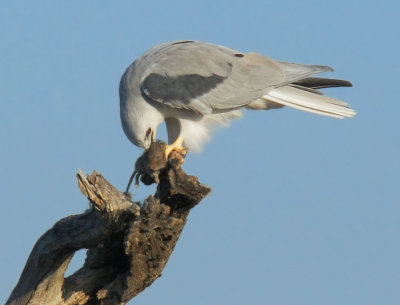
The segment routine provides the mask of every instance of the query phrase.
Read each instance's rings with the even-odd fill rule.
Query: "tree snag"
[[[33,248],[18,283],[11,294],[6,304],[18,305],[37,304],[47,305],[100,304],[125,304],[148,286],[159,277],[169,258],[184,226],[191,208],[197,204],[210,192],[210,188],[199,183],[196,177],[186,175],[181,168],[184,156],[172,151],[168,161],[159,156],[164,156],[165,144],[161,142],[154,142],[149,149],[137,161],[135,167],[136,182],[140,180],[146,184],[157,182],[158,186],[155,196],[150,196],[141,204],[131,201],[129,194],[120,192],[95,171],[86,177],[80,170],[77,175],[79,189],[90,200],[90,209],[81,214],[66,217],[60,220],[39,239]],[[64,274],[75,252],[80,249],[88,249],[84,266],[66,279]]]

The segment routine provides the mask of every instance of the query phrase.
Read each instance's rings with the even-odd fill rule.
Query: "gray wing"
[[[278,62],[264,56],[254,53],[243,54],[234,50],[219,46],[206,43],[190,41],[185,41],[161,45],[143,57],[143,63],[146,67],[141,84],[141,93],[146,99],[167,105],[172,107],[190,109],[202,114],[210,113],[214,111],[241,107],[262,96],[267,92],[272,89],[306,77],[315,73],[332,70],[325,66],[312,66]]]

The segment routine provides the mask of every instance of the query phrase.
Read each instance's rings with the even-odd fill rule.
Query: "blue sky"
[[[336,71],[325,76],[350,79],[355,87],[325,90],[331,95],[351,103],[358,113],[355,119],[337,120],[289,109],[265,112],[248,112],[228,129],[218,130],[202,154],[189,155],[183,168],[213,188],[212,194],[193,210],[179,242],[161,278],[134,300],[136,305],[168,303],[181,304],[245,304],[370,305],[374,304],[397,305],[400,298],[400,197],[399,193],[400,163],[399,119],[400,111],[400,6],[397,1],[265,1],[170,1],[5,1],[0,4],[0,183],[2,213],[0,217],[0,303],[4,303],[17,281],[35,241],[60,218],[83,212],[88,205],[76,186],[75,172],[80,168],[87,172],[97,169],[112,183],[121,189],[125,187],[135,160],[142,152],[127,140],[120,126],[118,90],[119,79],[127,66],[151,46],[162,42],[183,39],[201,40],[228,46],[244,52],[255,51],[279,60],[332,66]],[[154,188],[141,187],[132,194],[137,201],[145,198]],[[80,252],[70,268],[77,268],[84,254]]]

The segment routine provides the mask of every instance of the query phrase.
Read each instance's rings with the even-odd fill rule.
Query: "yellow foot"
[[[165,158],[167,161],[170,154],[172,151],[176,151],[184,155],[186,155],[186,149],[183,145],[183,141],[184,141],[183,137],[179,136],[178,137],[173,144],[171,144],[166,146],[165,153]]]

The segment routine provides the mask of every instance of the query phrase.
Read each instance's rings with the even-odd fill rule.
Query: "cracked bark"
[[[142,204],[131,201],[128,194],[120,192],[96,171],[86,177],[80,170],[77,175],[79,189],[90,200],[91,206],[85,213],[66,217],[60,220],[37,241],[29,257],[18,283],[11,294],[6,304],[18,305],[23,304],[61,305],[86,304],[125,304],[150,285],[160,276],[178,240],[191,208],[197,204],[210,192],[209,188],[199,183],[196,177],[186,175],[180,167],[184,157],[174,151],[167,162],[162,158],[166,144],[157,141],[136,162],[137,179],[147,184],[157,181],[158,185],[156,194],[147,198]],[[88,249],[84,266],[69,277],[63,277],[73,254],[80,249]]]

